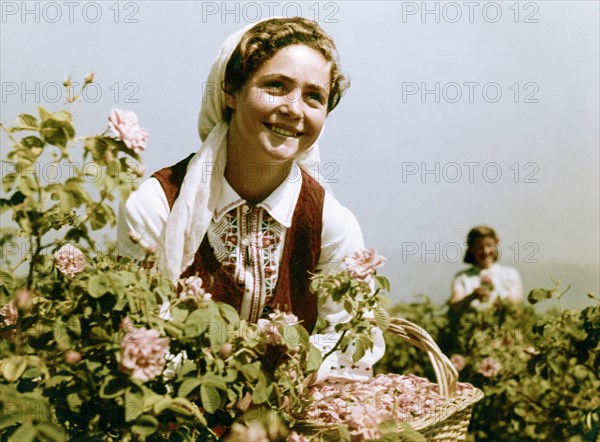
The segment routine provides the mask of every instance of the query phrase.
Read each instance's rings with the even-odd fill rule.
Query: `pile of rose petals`
[[[396,422],[408,422],[428,419],[435,417],[436,413],[447,413],[445,406],[448,400],[438,394],[438,385],[416,375],[381,374],[366,382],[341,382],[312,386],[311,391],[314,400],[307,414],[306,419],[328,423],[344,423],[349,427],[353,442],[365,439],[375,439],[381,437],[378,426],[381,422],[392,419]],[[473,388],[470,384],[459,383],[457,387],[456,396]]]

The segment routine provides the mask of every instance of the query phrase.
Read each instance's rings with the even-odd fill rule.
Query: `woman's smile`
[[[297,131],[293,128],[286,126],[267,123],[264,123],[268,129],[276,134],[288,138],[286,137],[298,138],[304,134]]]

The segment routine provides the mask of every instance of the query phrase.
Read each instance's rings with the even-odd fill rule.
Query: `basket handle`
[[[428,354],[436,376],[438,387],[439,395],[450,398],[455,397],[458,376],[458,372],[452,363],[442,352],[429,333],[422,328],[411,322],[401,318],[391,318],[390,325],[386,331],[393,333],[402,339],[424,351]],[[375,319],[369,319],[372,324],[376,325]]]

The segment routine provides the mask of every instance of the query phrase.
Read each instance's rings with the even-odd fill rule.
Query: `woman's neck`
[[[258,161],[245,158],[239,154],[240,150],[228,147],[227,152],[227,161],[224,175],[230,185],[240,197],[252,204],[259,203],[269,196],[289,175],[292,165],[292,160],[282,163],[278,163],[270,162],[262,163]]]

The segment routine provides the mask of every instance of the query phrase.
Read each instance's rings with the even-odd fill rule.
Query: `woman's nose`
[[[301,105],[302,107],[301,98],[301,93],[296,89],[283,97],[283,102],[280,107],[280,111],[284,114],[291,117],[295,118],[299,118],[302,113]]]

